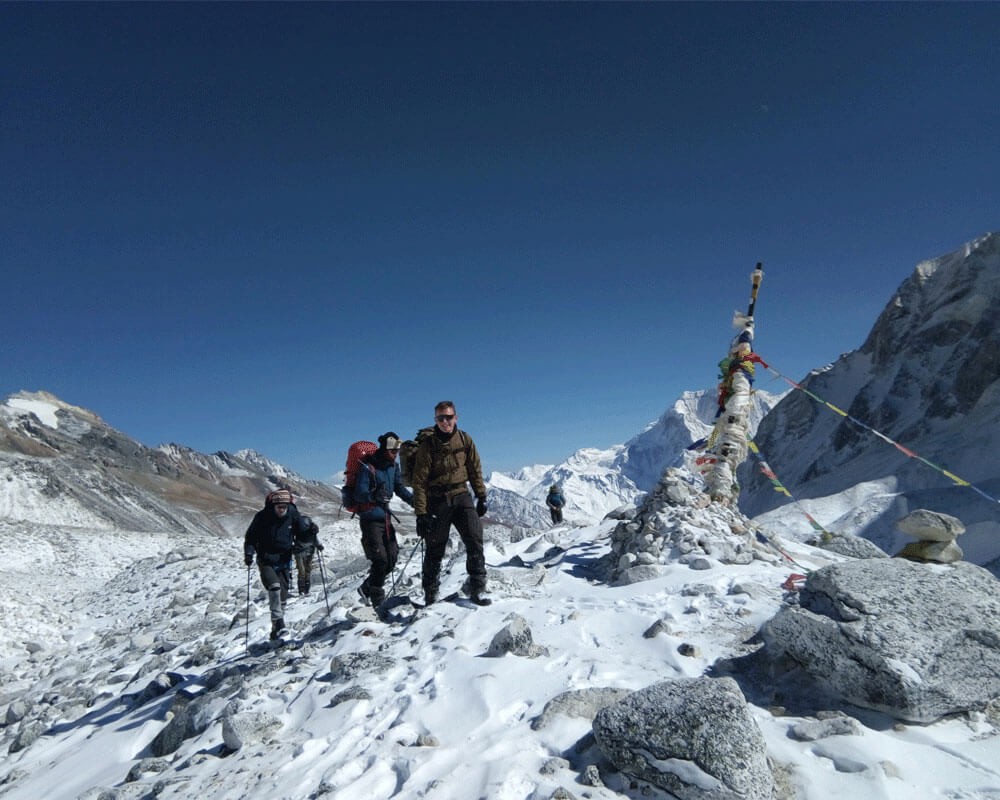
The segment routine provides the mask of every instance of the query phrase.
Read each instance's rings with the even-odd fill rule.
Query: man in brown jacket
[[[483,595],[486,590],[486,574],[481,517],[487,512],[486,487],[482,477],[481,464],[477,449],[470,436],[457,428],[457,414],[452,401],[441,401],[435,407],[435,427],[432,434],[422,440],[415,456],[412,480],[414,510],[417,517],[417,533],[426,543],[422,570],[425,601],[429,604],[437,599],[440,582],[440,570],[452,524],[456,528],[465,546],[469,596],[478,605],[488,605],[491,601]],[[474,505],[469,489],[469,483],[478,501]]]

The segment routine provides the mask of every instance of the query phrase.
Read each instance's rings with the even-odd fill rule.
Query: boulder
[[[953,563],[963,560],[964,551],[953,541],[944,542],[936,541],[922,540],[908,543],[897,553],[895,557],[918,561],[939,563],[946,564]]]
[[[952,565],[924,564],[895,558],[854,561],[828,566],[809,575],[799,597],[799,605],[782,608],[763,628],[766,654],[775,663],[799,665],[816,682],[857,706],[879,710],[901,720],[923,723],[932,722],[948,714],[981,708],[1000,695],[1000,594],[997,580],[985,569],[962,561]]]
[[[598,712],[593,727],[596,740],[603,753],[624,773],[668,791],[681,800],[769,800],[774,797],[775,785],[767,760],[764,740],[735,681],[730,678],[697,677],[662,682],[633,693],[623,700]]]
[[[903,533],[923,541],[948,542],[953,541],[966,530],[964,524],[958,519],[947,514],[923,509],[917,509],[896,522],[896,526]]]

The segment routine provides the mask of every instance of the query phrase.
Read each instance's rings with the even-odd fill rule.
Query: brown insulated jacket
[[[477,498],[486,498],[487,492],[482,476],[480,457],[473,441],[466,432],[456,429],[448,439],[437,429],[421,441],[415,457],[412,483],[415,514],[420,515],[428,513],[428,497],[452,496],[467,490],[466,482],[470,483]]]

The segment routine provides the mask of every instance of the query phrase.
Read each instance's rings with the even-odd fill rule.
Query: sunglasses
[[[454,419],[456,415],[454,414],[440,414],[435,417],[435,420],[438,422],[450,421]]]

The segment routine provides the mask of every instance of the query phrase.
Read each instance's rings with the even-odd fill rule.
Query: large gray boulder
[[[1000,695],[1000,585],[988,571],[966,562],[947,565],[917,563],[902,559],[872,559],[831,565],[809,575],[800,594],[800,606],[783,608],[763,629],[768,657],[777,662],[788,658],[825,687],[855,705],[875,709],[902,720],[924,723],[934,721],[945,715],[981,707]]]
[[[736,682],[730,678],[697,677],[662,682],[633,693],[623,700],[597,712],[593,726],[595,737],[603,753],[623,772],[668,791],[681,800],[770,800],[774,795],[774,780],[767,761],[765,743]]]

